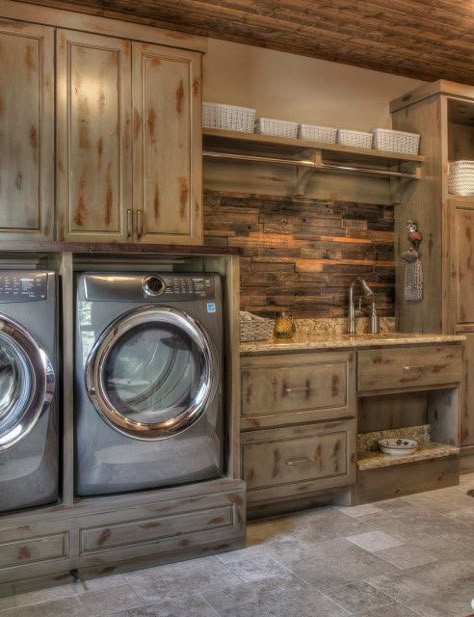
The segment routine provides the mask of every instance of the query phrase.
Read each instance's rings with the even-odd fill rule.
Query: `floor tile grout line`
[[[206,605],[210,607],[212,611],[216,614],[216,617],[222,617],[221,613],[213,606],[209,603],[202,592],[200,592],[195,595],[202,597],[201,598],[205,603]]]

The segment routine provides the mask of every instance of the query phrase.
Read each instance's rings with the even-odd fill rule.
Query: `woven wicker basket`
[[[474,196],[474,161],[466,160],[457,161],[449,163],[448,188],[448,192],[451,194],[463,196]]]
[[[321,143],[335,144],[337,136],[337,129],[335,128],[315,125],[300,124],[298,130],[298,138],[306,140],[315,141]]]
[[[203,102],[202,113],[202,121],[203,127],[208,128],[222,129],[240,132],[253,133],[256,113],[256,109],[207,102]]]
[[[387,129],[378,128],[372,130],[374,137],[373,148],[384,151],[412,154],[418,154],[419,149],[420,135],[418,134]]]
[[[298,128],[298,123],[296,122],[287,121],[263,117],[256,120],[255,127],[255,132],[260,134],[292,138],[297,138]]]
[[[342,129],[338,129],[337,138],[337,143],[348,146],[353,147],[370,149],[372,146],[373,135],[369,132],[365,132],[352,130]]]
[[[273,320],[260,317],[246,311],[240,311],[240,342],[246,342],[255,341],[268,339],[272,336],[274,323]]]

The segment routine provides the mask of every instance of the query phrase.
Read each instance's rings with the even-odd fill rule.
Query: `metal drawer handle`
[[[287,393],[300,392],[308,392],[308,393],[312,391],[312,389],[310,386],[294,387],[285,386],[283,390]]]
[[[428,367],[421,365],[411,365],[413,366],[408,365],[403,367],[403,371],[414,371],[412,370],[422,371]]]
[[[141,210],[137,210],[136,215],[136,219],[137,229],[136,233],[137,235],[137,239],[140,240],[143,234],[143,227],[142,212]]]
[[[127,209],[127,239],[131,239],[132,235],[132,227],[133,223],[132,218],[132,211],[131,209]]]
[[[289,466],[295,466],[307,463],[313,463],[312,459],[311,459],[307,457],[298,457],[300,458],[287,459],[285,463]]]

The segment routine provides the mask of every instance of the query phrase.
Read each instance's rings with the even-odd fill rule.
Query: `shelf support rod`
[[[419,173],[412,173],[397,171],[379,169],[360,166],[346,165],[317,161],[292,159],[264,156],[259,156],[235,153],[229,153],[209,151],[203,151],[203,157],[208,158],[212,158],[234,160],[263,163],[276,164],[301,168],[306,168],[315,171],[331,171],[338,172],[380,176],[385,177],[404,178],[417,181],[420,177]]]

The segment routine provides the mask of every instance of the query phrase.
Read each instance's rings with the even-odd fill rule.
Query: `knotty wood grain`
[[[474,17],[471,0],[439,0],[435,3],[428,0],[397,0],[387,3],[382,0],[368,0],[362,3],[355,0],[266,0],[262,3],[251,0],[145,0],[138,2],[127,0],[33,0],[33,3],[59,8],[66,8],[89,14],[120,18],[129,21],[165,27],[184,32],[235,41],[363,67],[430,81],[440,78],[474,84]]]

